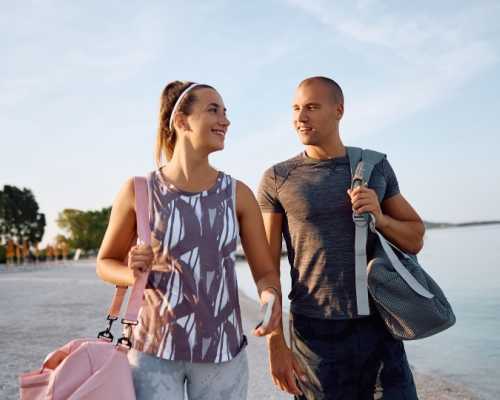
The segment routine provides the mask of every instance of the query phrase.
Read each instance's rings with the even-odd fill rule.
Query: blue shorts
[[[395,339],[390,335],[378,314],[363,318],[344,320],[333,320],[317,319],[295,314],[290,316],[290,333],[292,350],[297,360],[306,371],[307,383],[298,382],[304,395],[295,398],[302,400],[373,400],[376,387],[378,392],[383,389],[383,400],[418,400],[413,378],[402,342]]]

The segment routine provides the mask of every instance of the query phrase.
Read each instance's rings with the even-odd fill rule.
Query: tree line
[[[59,234],[51,244],[47,245],[46,249],[39,249],[38,247],[44,236],[46,225],[45,214],[40,212],[39,206],[32,191],[26,188],[21,188],[11,185],[5,185],[0,191],[0,262],[5,262],[7,257],[16,257],[15,250],[19,261],[19,253],[23,259],[30,258],[38,258],[41,253],[43,258],[53,254],[57,255],[57,249],[80,249],[85,253],[95,253],[100,245],[109,220],[111,207],[94,210],[65,209],[60,212],[56,221],[57,225],[63,230],[64,234]]]

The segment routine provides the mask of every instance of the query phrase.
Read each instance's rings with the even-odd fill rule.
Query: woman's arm
[[[103,280],[118,286],[132,286],[135,280],[134,274],[146,271],[150,267],[152,259],[152,252],[150,246],[133,246],[136,239],[136,224],[135,201],[134,186],[133,179],[128,179],[119,193],[113,205],[109,223],[100,248],[97,258],[97,275]]]
[[[279,274],[274,267],[267,241],[261,213],[256,200],[251,190],[244,184],[238,181],[236,192],[236,211],[240,228],[240,232],[241,242],[256,285],[262,303],[266,303],[272,294],[277,297],[273,310],[271,321],[266,328],[261,327],[255,332],[257,336],[265,335],[276,329],[281,322],[281,288]]]

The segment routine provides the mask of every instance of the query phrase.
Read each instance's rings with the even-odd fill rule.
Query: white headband
[[[197,83],[193,83],[184,90],[179,97],[173,107],[169,122],[169,128],[171,132],[173,128],[173,126],[174,116],[176,112],[179,105],[185,96],[194,88],[201,85]]]

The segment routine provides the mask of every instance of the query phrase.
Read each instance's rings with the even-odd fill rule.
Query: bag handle
[[[148,203],[149,199],[147,181],[145,177],[134,177],[135,208],[137,229],[137,242],[141,244],[151,245],[151,232],[149,226],[149,216]],[[122,319],[122,323],[133,325],[137,325],[137,318],[143,299],[143,295],[147,282],[149,274],[141,274],[134,282],[124,318]],[[110,332],[112,323],[119,318],[122,305],[126,295],[128,287],[116,286],[115,292],[108,312],[108,328],[104,331],[99,333],[98,337],[113,341],[113,337]]]
[[[367,281],[367,258],[366,249],[368,234],[368,226],[370,218],[367,213],[357,215],[354,211],[352,216],[355,226],[355,240],[354,244],[355,256],[355,286],[357,315],[370,315]],[[376,164],[385,158],[385,154],[370,150],[353,147],[346,147],[346,149],[349,160],[351,171],[351,189],[368,183],[374,168]]]
[[[375,228],[375,217],[370,213],[371,218],[370,227],[371,231],[377,235],[381,245],[389,261],[395,270],[412,290],[423,297],[431,299],[435,296],[421,285],[401,262],[392,248],[396,249],[401,254],[406,258],[409,258],[409,256],[392,243],[386,240],[384,236]]]
[[[151,232],[149,226],[149,220],[148,199],[149,201],[147,182],[144,177],[134,177],[135,200],[136,210],[137,230],[138,240],[138,244],[151,245]],[[135,280],[129,300],[124,320],[137,323],[137,318],[143,299],[143,295],[147,282],[149,273],[142,274]]]

